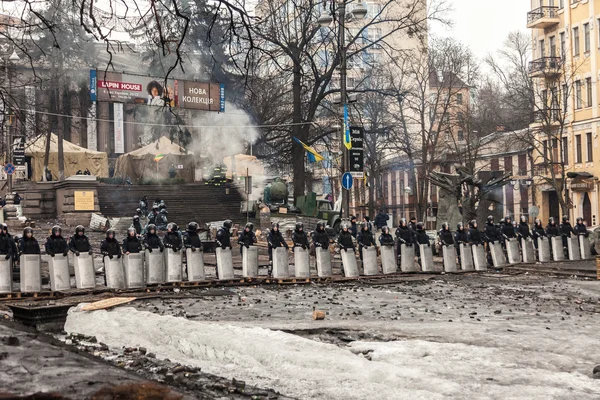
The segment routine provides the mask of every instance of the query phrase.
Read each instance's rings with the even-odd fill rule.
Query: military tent
[[[115,172],[115,177],[130,177],[133,182],[139,182],[141,178],[154,179],[165,179],[169,178],[169,170],[175,170],[175,178],[182,178],[187,182],[194,182],[195,172],[195,161],[193,153],[187,152],[184,148],[173,142],[168,138],[163,136],[155,142],[126,154],[121,155],[116,161]]]
[[[76,174],[79,170],[84,171],[89,168],[90,174],[99,177],[108,177],[108,158],[107,153],[90,150],[67,141],[63,139],[64,165],[65,178]],[[38,181],[42,180],[47,139],[48,135],[43,134],[25,144],[25,156],[30,157],[31,173],[31,181]],[[58,167],[58,138],[56,134],[51,134],[48,166],[53,176],[53,179],[57,179],[59,170]]]

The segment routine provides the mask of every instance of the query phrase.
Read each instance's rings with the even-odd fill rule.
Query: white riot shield
[[[459,250],[461,257],[461,269],[464,271],[470,271],[474,270],[474,262],[471,247],[471,245],[462,243],[459,246]]]
[[[474,265],[476,271],[487,271],[487,263],[484,246],[485,245],[479,244],[477,245],[472,245],[472,250]]]
[[[108,256],[104,256],[103,260],[105,268],[106,280],[107,287],[113,289],[118,289],[125,288],[125,275],[122,261],[119,257],[115,255],[112,259]]]
[[[539,237],[537,238],[538,248],[538,258],[540,262],[548,262],[552,260],[550,249],[550,243],[547,237]]]
[[[304,249],[300,247],[294,247],[294,258],[295,276],[298,278],[310,278],[310,272],[309,255],[308,250]]]
[[[20,258],[20,290],[22,293],[35,292],[41,292],[41,259],[40,255],[23,254]]]
[[[83,252],[78,256],[74,256],[74,269],[76,285],[77,289],[86,289],[95,288],[96,284],[95,270],[94,265],[94,260],[93,256],[88,253]]]
[[[70,289],[70,280],[69,265],[67,256],[63,256],[62,254],[58,254],[53,257],[49,257],[49,263],[50,286],[52,291],[58,291]]]
[[[0,294],[11,293],[12,291],[13,272],[12,267],[12,259],[6,260],[4,256],[0,256]]]
[[[164,254],[165,256],[165,272],[166,270],[165,279],[169,283],[174,282],[182,282],[182,254],[181,250],[176,252],[171,248],[165,248]]]
[[[522,238],[521,241],[521,246],[523,259],[523,263],[535,263],[536,261],[535,256],[535,252],[533,244],[533,241],[530,239],[526,239]]]
[[[245,247],[245,245],[242,249],[242,269],[243,277],[248,278],[254,278],[258,277],[259,262],[258,253],[258,246],[253,246]]]
[[[516,238],[511,238],[506,240],[506,247],[508,259],[508,263],[511,264],[516,264],[521,262],[520,252],[519,249],[518,242]]]
[[[457,266],[456,259],[455,249],[453,245],[442,245],[443,252],[443,256],[444,272],[457,272],[458,268]]]
[[[426,244],[419,244],[420,256],[421,264],[421,268],[423,272],[431,272],[435,271],[433,259],[433,254],[431,246]]]
[[[190,248],[186,248],[186,257],[187,269],[188,281],[192,282],[203,281],[205,280],[205,272],[203,256],[203,252],[198,250],[194,251]]]
[[[384,274],[393,274],[397,272],[397,265],[395,251],[393,246],[381,246],[380,251],[381,249],[381,253],[382,269]]]
[[[554,261],[563,261],[564,259],[564,250],[563,246],[562,237],[560,236],[556,236],[551,238],[551,244],[553,257]]]
[[[578,236],[579,240],[579,244],[581,255],[582,260],[587,260],[592,258],[591,249],[591,247],[589,239],[583,235]]]
[[[288,278],[289,276],[289,267],[288,250],[284,247],[279,247],[272,250],[273,267],[272,276],[279,279]]]
[[[144,280],[143,253],[131,253],[128,255],[123,255],[123,263],[125,282],[125,286],[127,289],[145,287]]]
[[[161,284],[165,282],[165,273],[164,256],[157,247],[151,252],[148,250],[145,251],[145,275],[147,284]]]
[[[343,249],[340,251],[342,258],[342,263],[345,277],[359,277],[359,272],[358,270],[356,257],[354,252],[352,249],[344,250]]]
[[[216,247],[216,256],[218,276],[218,280],[227,280],[234,279],[234,275],[231,250],[230,248],[223,249],[220,247]]]
[[[316,256],[317,272],[319,277],[328,277],[332,276],[331,255],[328,248],[316,247],[315,252],[316,250]]]
[[[414,246],[408,246],[405,244],[401,244],[401,272],[417,272],[417,267],[414,260],[415,254],[415,250]]]
[[[493,243],[488,243],[492,259],[493,266],[496,268],[504,267],[506,264],[506,259],[500,242],[495,242]]]
[[[581,255],[579,247],[579,241],[577,236],[571,236],[567,238],[568,251],[569,255],[569,260],[574,261],[579,260],[581,259]]]
[[[379,274],[379,271],[377,263],[377,247],[373,246],[362,249],[363,257],[363,269],[364,275],[375,275]]]

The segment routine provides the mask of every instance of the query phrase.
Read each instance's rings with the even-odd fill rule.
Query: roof
[[[470,88],[470,85],[466,84],[459,76],[452,72],[439,73],[438,71],[432,70],[429,77],[429,83],[430,87],[435,88],[446,86],[449,88]]]
[[[45,153],[46,149],[47,135],[43,134],[29,141],[25,145],[25,153],[29,155],[36,153]],[[63,153],[77,153],[100,154],[105,154],[105,153],[88,149],[77,145],[66,140],[63,140]],[[50,149],[50,153],[58,153],[58,139],[57,134],[51,133]]]
[[[155,155],[161,154],[166,155],[171,154],[176,155],[180,155],[185,154],[192,155],[194,154],[184,149],[184,148],[173,142],[169,138],[162,136],[156,141],[150,144],[139,149],[133,151],[127,154],[134,156]]]

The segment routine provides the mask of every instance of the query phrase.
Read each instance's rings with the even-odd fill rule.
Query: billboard
[[[112,72],[98,71],[96,75],[91,73],[90,86],[91,97],[98,101],[115,102],[141,105],[178,107],[187,109],[224,112],[225,104],[224,95],[224,86],[217,83],[200,82],[184,80],[168,79],[165,86],[165,80],[160,78]],[[94,81],[93,76],[96,82],[96,88],[92,87]]]

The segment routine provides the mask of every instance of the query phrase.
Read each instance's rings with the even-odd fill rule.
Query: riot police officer
[[[130,227],[127,232],[127,236],[123,239],[122,246],[122,250],[126,255],[131,254],[136,254],[141,252],[143,248],[140,240],[134,227]]]
[[[164,246],[159,236],[158,237],[156,226],[153,224],[149,224],[146,228],[146,232],[144,236],[144,245],[147,250],[151,252],[156,249],[160,249],[160,253],[164,251]]]
[[[66,240],[62,236],[62,232],[61,228],[56,224],[51,231],[51,235],[47,239],[45,246],[45,250],[47,254],[53,257],[57,254],[61,254],[67,257],[68,251],[68,245]]]
[[[177,252],[182,249],[183,245],[182,241],[177,224],[172,222],[167,225],[167,231],[163,239],[163,243],[166,248],[172,248],[173,252]]]
[[[253,223],[248,222],[245,226],[244,230],[239,234],[238,239],[238,243],[240,246],[240,254],[243,255],[243,249],[244,247],[248,248],[258,242],[255,234],[253,231]]]
[[[69,244],[69,250],[73,252],[77,256],[79,256],[81,252],[92,254],[93,253],[91,245],[88,238],[85,234],[85,229],[82,225],[78,225],[75,231],[75,235],[71,237]]]
[[[324,249],[329,249],[329,238],[325,230],[325,224],[323,221],[319,221],[316,226],[315,232],[312,232],[312,241],[315,248],[320,247]]]
[[[39,255],[41,252],[38,242],[34,237],[32,228],[28,227],[23,230],[23,237],[20,239],[18,247],[19,251],[19,254],[31,254],[31,255],[35,254]]]
[[[193,252],[198,251],[203,251],[203,245],[200,237],[198,233],[199,229],[199,225],[195,222],[190,222],[187,227],[187,231],[185,233],[183,237],[183,242],[186,249],[188,248],[192,250]]]
[[[132,226],[135,230],[137,235],[141,235],[143,229],[142,228],[140,221],[140,217],[137,215],[136,214],[133,218],[133,221]]]
[[[120,245],[115,236],[115,232],[113,229],[109,229],[106,233],[105,239],[101,242],[101,254],[108,257],[112,260],[115,255],[118,258],[120,258],[122,254]]]
[[[367,248],[375,245],[375,243],[372,232],[370,226],[368,222],[363,222],[360,230],[357,236],[357,241],[359,248],[359,254],[361,261],[363,258],[363,248]]]
[[[268,275],[270,278],[272,275],[273,265],[273,249],[276,249],[280,247],[284,247],[289,251],[289,247],[279,229],[279,223],[272,223],[272,227],[267,237],[268,245],[269,262]]]
[[[395,233],[397,244],[397,261],[399,265],[401,254],[401,247],[403,243],[407,246],[412,246],[414,242],[414,238],[412,230],[408,227],[405,218],[401,218],[400,223]]]
[[[295,228],[295,229],[292,235],[292,240],[294,247],[300,247],[305,250],[308,249],[309,245],[308,237],[306,233],[303,228],[303,223],[299,222],[297,222]]]
[[[231,220],[225,220],[221,228],[217,232],[216,236],[216,240],[217,246],[223,249],[229,248],[230,249],[232,248],[231,241],[231,235],[230,230],[233,224]]]

